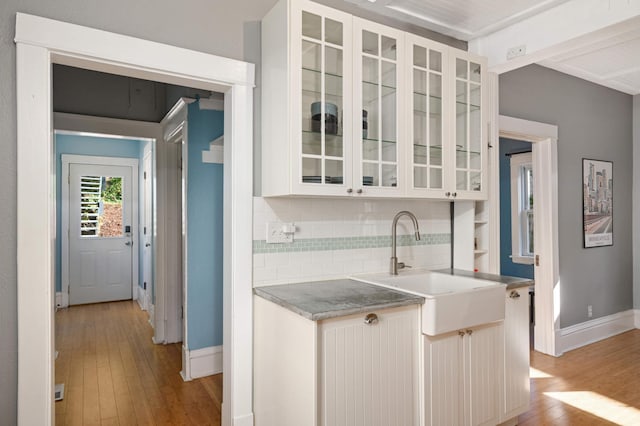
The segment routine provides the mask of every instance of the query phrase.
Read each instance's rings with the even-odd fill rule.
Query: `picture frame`
[[[583,248],[589,248],[600,247],[613,245],[613,162],[609,161],[583,158],[582,163],[583,189]]]

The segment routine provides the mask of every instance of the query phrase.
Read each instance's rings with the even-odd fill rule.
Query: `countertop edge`
[[[461,276],[474,278],[506,284],[506,291],[529,287],[535,287],[535,282],[533,279],[518,277],[470,271],[458,269],[445,268],[447,269],[442,269],[434,270],[431,272],[441,273],[454,276]]]

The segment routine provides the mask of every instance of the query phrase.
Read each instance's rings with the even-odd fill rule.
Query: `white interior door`
[[[89,164],[70,164],[69,185],[69,299],[70,305],[130,299],[132,295],[132,279],[133,235],[132,193],[133,185],[138,185],[132,181],[132,166],[97,165]]]

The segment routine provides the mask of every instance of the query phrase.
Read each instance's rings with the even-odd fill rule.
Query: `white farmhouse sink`
[[[503,320],[505,309],[505,284],[472,278],[457,276],[417,269],[409,271],[402,271],[397,277],[386,273],[352,275],[352,279],[396,289],[425,297],[426,301],[422,308],[422,332],[431,336],[493,322]]]

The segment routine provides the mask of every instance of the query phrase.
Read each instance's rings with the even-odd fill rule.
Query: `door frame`
[[[68,154],[61,154],[62,163],[61,174],[62,183],[61,188],[61,251],[61,291],[63,295],[63,302],[67,302],[65,306],[69,305],[69,263],[70,249],[68,232],[69,220],[70,185],[64,183],[64,177],[69,176],[71,164],[97,165],[132,167],[132,205],[131,210],[132,222],[135,226],[134,232],[130,233],[133,244],[132,256],[131,289],[132,300],[137,300],[137,288],[139,284],[139,252],[138,239],[140,223],[138,214],[139,198],[138,200],[139,177],[138,168],[139,162],[137,158],[112,157]],[[79,133],[55,131],[55,134],[77,134]],[[106,135],[96,135],[94,137],[106,137]]]
[[[252,303],[252,237],[253,169],[246,167],[247,159],[253,159],[253,90],[255,79],[255,66],[248,63],[163,44],[17,12],[16,16],[17,172],[17,269],[18,351],[18,425],[46,425],[54,424],[54,289],[55,220],[52,93],[52,64],[56,63],[98,71],[217,91],[225,94],[225,137],[229,149],[225,149],[224,192],[224,364],[222,425],[253,426],[252,387],[253,320]]]
[[[553,356],[560,356],[558,341],[560,302],[558,220],[557,144],[558,136],[558,127],[554,125],[499,115],[497,133],[491,154],[492,168],[491,166],[490,228],[497,243],[491,245],[492,268],[499,274],[500,243],[499,156],[499,137],[503,137],[532,143],[533,166],[536,173],[534,191],[536,202],[534,210],[535,254],[540,256],[540,266],[534,266],[535,272],[536,307],[535,311],[534,350]]]

